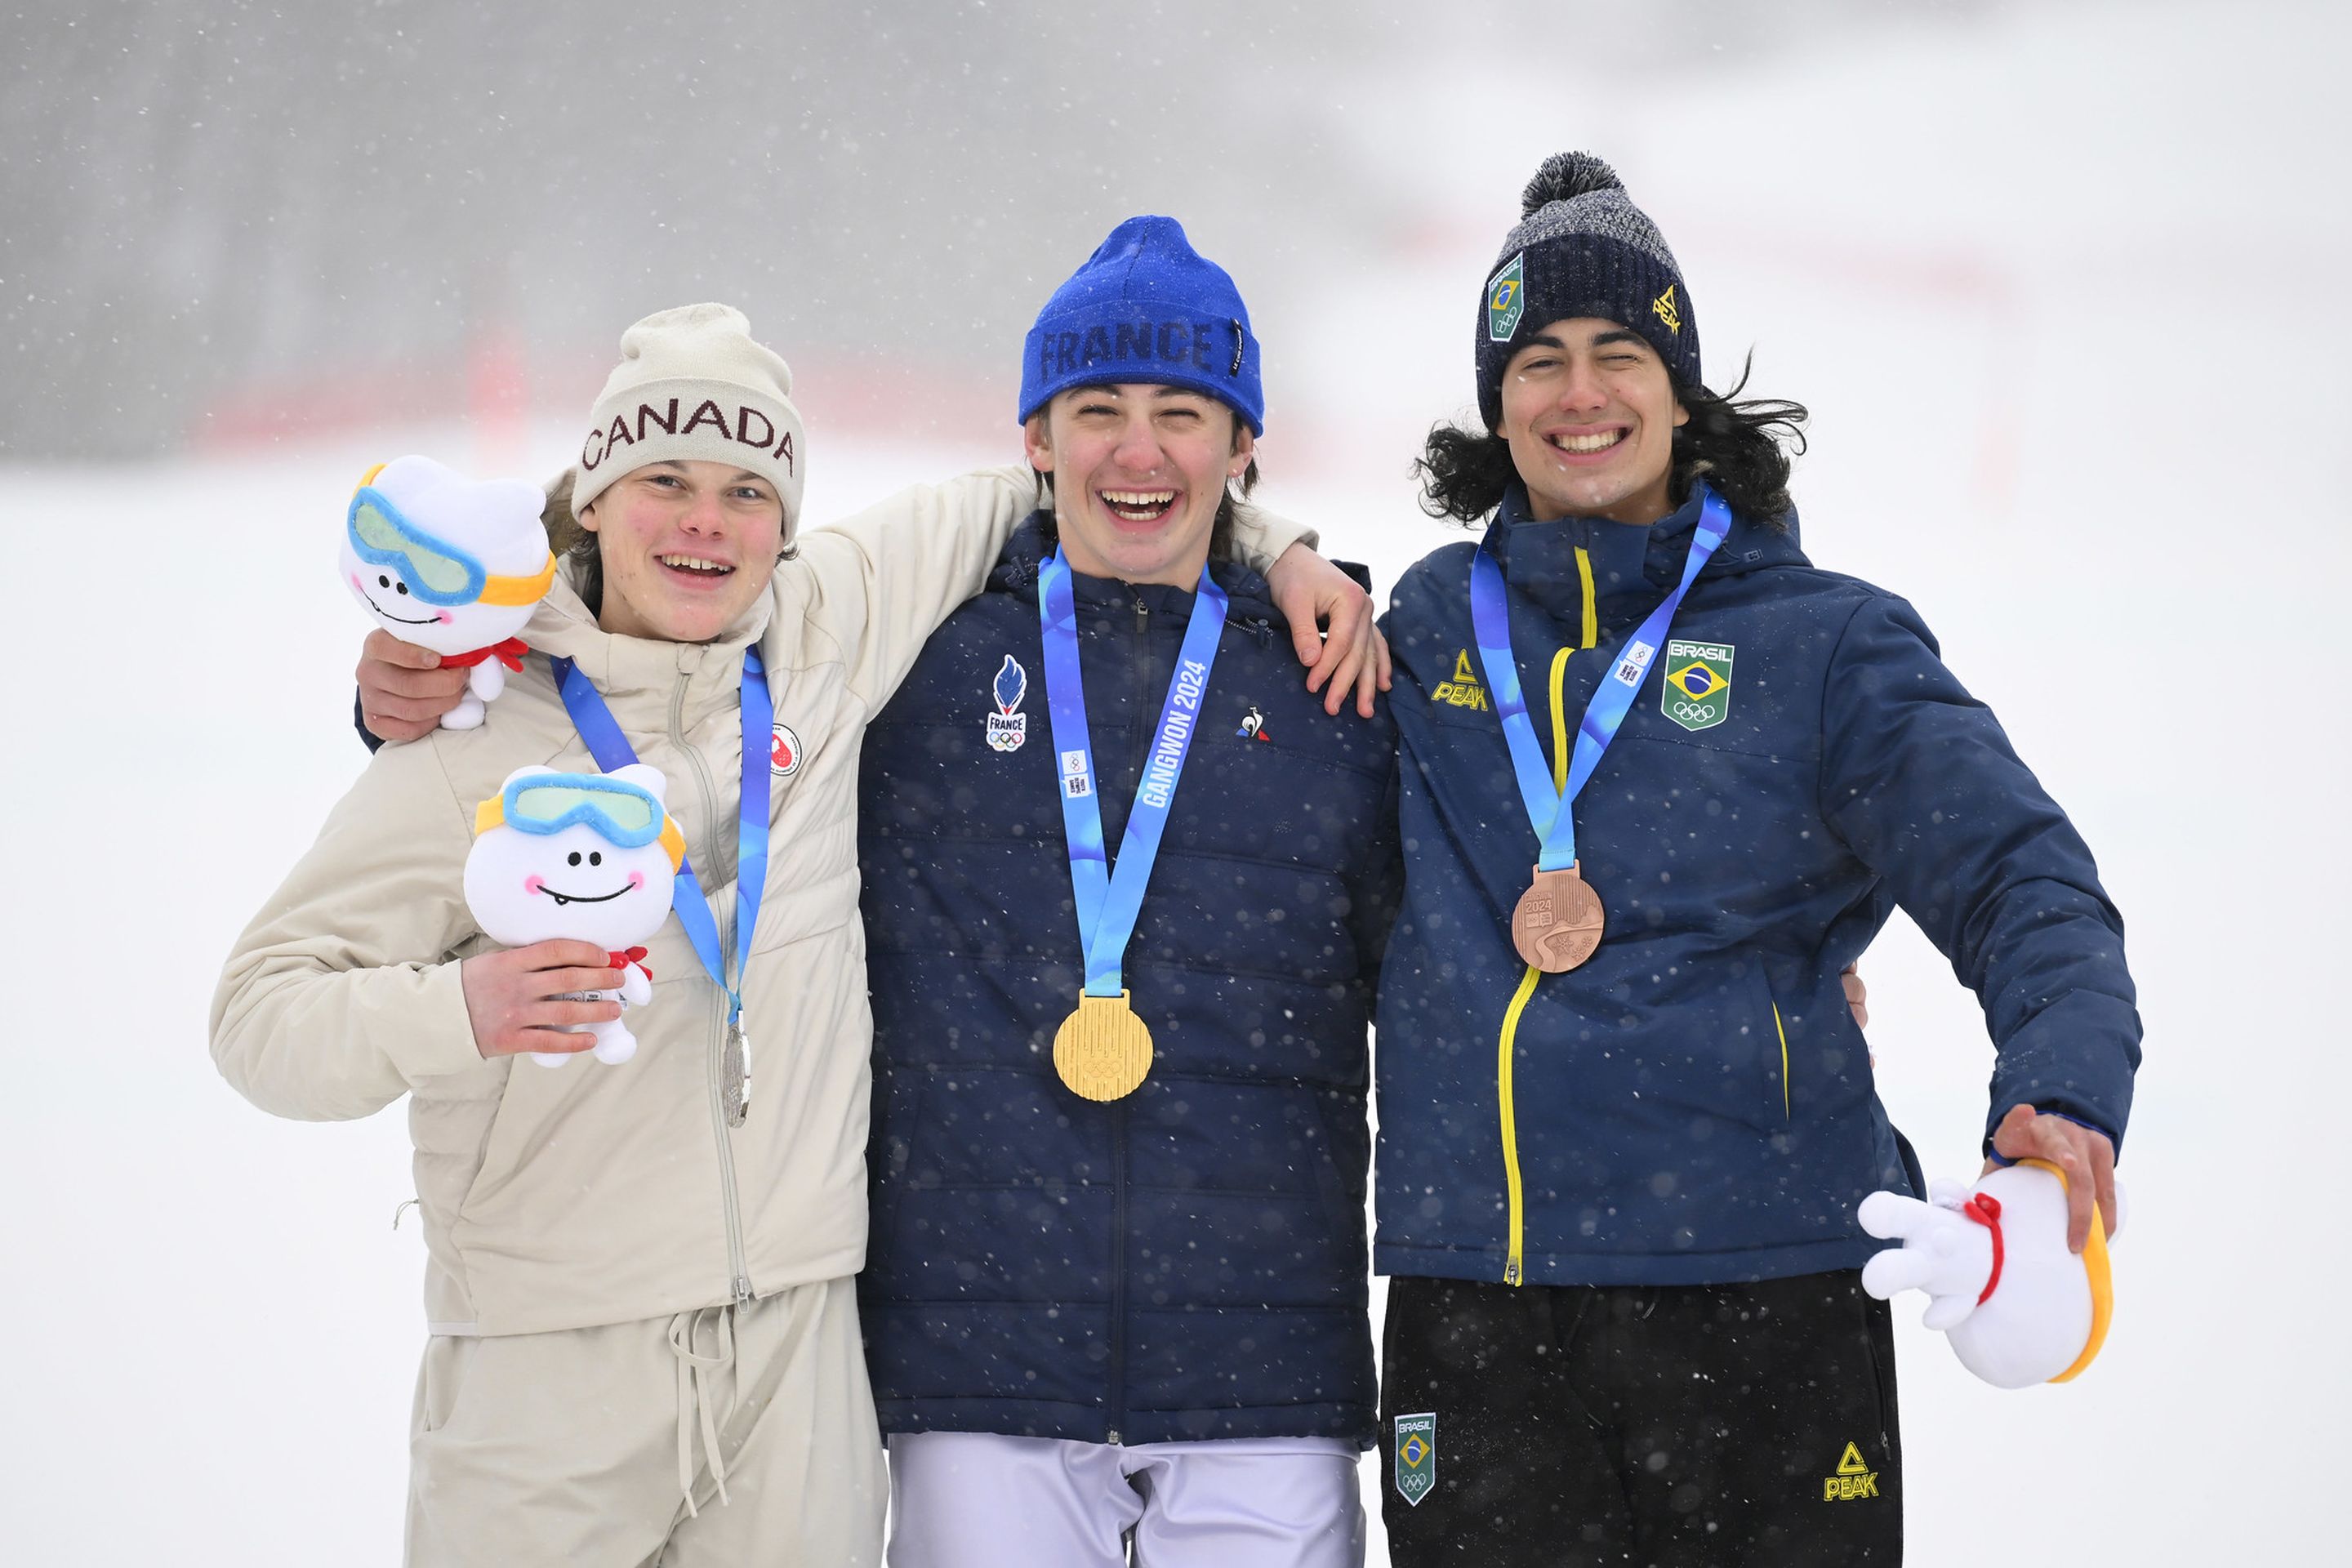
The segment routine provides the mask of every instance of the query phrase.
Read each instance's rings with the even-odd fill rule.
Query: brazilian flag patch
[[[1486,323],[1490,341],[1507,343],[1512,338],[1524,312],[1523,252],[1516,256],[1489,280],[1486,294]]]
[[[1408,1505],[1416,1506],[1433,1489],[1436,1471],[1433,1412],[1395,1416],[1392,1446],[1394,1482],[1397,1491]]]
[[[1663,713],[1687,731],[1702,731],[1720,724],[1727,718],[1735,650],[1733,646],[1671,638],[1668,644],[1661,700]]]

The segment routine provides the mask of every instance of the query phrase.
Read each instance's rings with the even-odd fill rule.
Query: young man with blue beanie
[[[1332,716],[1298,684],[1287,626],[1258,575],[1223,546],[1235,489],[1248,487],[1264,416],[1258,342],[1234,283],[1164,216],[1123,222],[1042,310],[1026,343],[1019,407],[1027,454],[1052,499],[1013,536],[984,592],[945,622],[866,735],[859,842],[875,1026],[871,1247],[859,1294],[877,1405],[892,1456],[894,1568],[1066,1568],[1216,1563],[1221,1568],[1358,1568],[1363,1550],[1355,1466],[1375,1426],[1365,1240],[1367,1023],[1395,893],[1394,738],[1385,714]]]
[[[1795,405],[1734,402],[1705,387],[1691,292],[1660,232],[1598,160],[1568,153],[1543,165],[1480,297],[1474,356],[1483,429],[1433,432],[1423,462],[1431,510],[1487,531],[1425,558],[1398,584],[1390,617],[1407,878],[1379,1002],[1381,1147],[1375,1266],[1390,1276],[1382,1412],[1384,1513],[1397,1564],[1878,1563],[1900,1560],[1902,1474],[1888,1310],[1862,1290],[1859,1267],[1880,1247],[1854,1218],[1872,1191],[1923,1192],[1917,1163],[1881,1107],[1840,976],[1899,903],[1981,998],[1997,1055],[1985,1148],[1995,1160],[2043,1157],[2067,1173],[2075,1248],[2113,1209],[2113,1158],[2128,1113],[2141,1034],[2116,915],[2080,836],[1946,666],[1915,610],[1884,590],[1813,567],[1799,547],[1781,437],[1804,416]]]
[[[806,446],[787,367],[733,308],[705,303],[656,313],[630,327],[559,493],[576,502],[579,530],[525,633],[535,652],[484,722],[381,752],[318,847],[239,944],[215,1007],[215,1051],[226,1076],[275,1113],[350,1118],[411,1098],[427,1247],[428,1338],[413,1423],[409,1560],[415,1563],[742,1562],[871,1566],[882,1553],[884,1473],[852,1282],[866,1256],[870,1023],[856,856],[860,811],[895,795],[891,781],[859,773],[866,736],[937,626],[984,583],[1039,492],[1034,471],[1015,468],[906,491],[835,529],[799,530]],[[522,763],[591,770],[621,749],[659,769],[733,973],[674,919],[648,942],[664,992],[628,1068],[551,1074],[514,1060],[572,1038],[551,1030],[617,1016],[618,1005],[570,999],[617,978],[604,949],[558,942],[499,951],[478,929],[458,886],[474,806]],[[1365,595],[1328,562],[1275,558],[1301,530],[1256,514],[1235,521],[1234,604],[1274,594],[1252,569],[1291,574],[1299,617]],[[1154,405],[1152,429],[1212,509],[1235,447],[1223,405],[1192,395],[1197,416]],[[1298,758],[1320,758],[1298,707],[1321,714],[1284,647],[1259,697]],[[1036,764],[1049,744],[1019,757],[1021,693],[998,679],[980,755]],[[1138,948],[1133,992],[1172,1054],[1192,1037],[1162,1016],[1189,994],[1146,972],[1159,953]],[[938,869],[1016,890],[970,843],[946,838]],[[1066,439],[1063,484],[1097,429],[1078,416]],[[993,660],[956,700],[975,729],[972,698],[1006,672]],[[1350,1419],[1370,1436],[1369,1351]],[[909,791],[938,779],[928,753],[908,758]],[[941,884],[990,950],[994,926]],[[964,783],[1004,790],[1013,778],[971,769]],[[1169,475],[1139,468],[1128,478],[1155,492]],[[877,974],[886,1003],[905,983]],[[1106,782],[1128,762],[1105,751]]]

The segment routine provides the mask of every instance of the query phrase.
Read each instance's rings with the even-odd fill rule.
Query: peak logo
[[[1833,1476],[1824,1478],[1822,1500],[1826,1501],[1839,1501],[1878,1497],[1877,1472],[1869,1469],[1855,1443],[1848,1442]]]
[[[1664,291],[1653,301],[1651,310],[1671,332],[1678,336],[1681,321],[1675,286],[1670,284]]]
[[[1453,706],[1484,711],[1491,708],[1489,698],[1465,650],[1458,650],[1456,663],[1452,679],[1436,686],[1432,694],[1434,700]]]

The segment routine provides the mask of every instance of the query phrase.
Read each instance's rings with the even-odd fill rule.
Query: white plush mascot
[[[427,458],[411,455],[373,468],[363,477],[349,508],[341,556],[341,575],[364,607],[393,635],[442,655],[442,667],[468,668],[467,694],[440,721],[442,728],[463,731],[483,723],[486,703],[502,692],[507,669],[519,669],[526,646],[518,636],[551,586],[556,566],[540,521],[545,499],[538,486],[514,479],[471,481]]]
[[[676,874],[684,856],[683,836],[665,810],[666,777],[657,768],[635,763],[608,773],[566,773],[538,766],[521,768],[507,777],[500,794],[478,806],[475,842],[465,865],[464,886],[468,907],[485,934],[512,948],[557,938],[588,941],[604,949],[625,979],[619,990],[569,994],[569,999],[621,1001],[625,1008],[651,1002],[651,977],[644,945],[670,914]],[[637,1044],[622,1019],[574,1028],[595,1036],[594,1057],[610,1066],[628,1061]],[[559,1068],[571,1059],[566,1053],[533,1053],[534,1061]]]
[[[1904,1243],[1872,1258],[1862,1271],[1868,1293],[1884,1300],[1909,1288],[1924,1290],[1931,1299],[1921,1321],[1945,1334],[1964,1365],[1982,1380],[2004,1389],[2069,1381],[2088,1366],[2105,1342],[2113,1308],[2106,1231],[2095,1208],[2084,1250],[2079,1257],[2067,1249],[2068,1207],[2065,1181],[2055,1166],[2037,1159],[1987,1173],[1971,1189],[1951,1181],[1933,1182],[1929,1203],[1882,1190],[1861,1203],[1857,1219],[1867,1234]],[[2117,1229],[2121,1229],[2122,1188],[2116,1187]]]

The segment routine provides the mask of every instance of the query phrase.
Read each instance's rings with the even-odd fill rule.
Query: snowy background
[[[391,1563],[397,1557],[421,1268],[402,1113],[318,1127],[263,1116],[213,1075],[204,1017],[220,957],[362,763],[347,719],[360,620],[330,576],[337,520],[362,467],[416,448],[481,471],[553,472],[624,324],[662,304],[729,298],[795,363],[812,435],[811,518],[838,515],[898,484],[1011,456],[1019,333],[1045,291],[1126,214],[1172,210],[1242,283],[1268,348],[1267,498],[1389,581],[1449,532],[1417,513],[1405,470],[1423,431],[1466,405],[1472,312],[1520,184],[1544,153],[1580,146],[1610,157],[1678,250],[1718,386],[1753,345],[1756,393],[1803,400],[1816,416],[1796,488],[1813,558],[1906,593],[2091,841],[2129,926],[2148,1047],[2125,1166],[2135,1213],[2117,1251],[2119,1312],[2103,1360],[2077,1384],[2005,1394],[1979,1384],[1900,1309],[1911,1563],[2312,1563],[2342,1550],[2336,1476],[2352,1457],[2333,1145],[2351,1081],[2331,959],[2347,869],[2342,721],[2319,711],[2346,655],[2344,433],[2352,417],[2347,13],[2323,4],[1271,5],[1101,7],[562,7],[468,37],[454,7],[22,6],[2,19],[0,541],[24,595],[4,637],[8,1085],[0,1094],[0,1516],[26,1563]],[[1904,921],[1866,959],[1882,1091],[1933,1172],[1970,1168],[1990,1054],[1972,1000]],[[36,577],[42,559],[98,581],[90,599]]]

